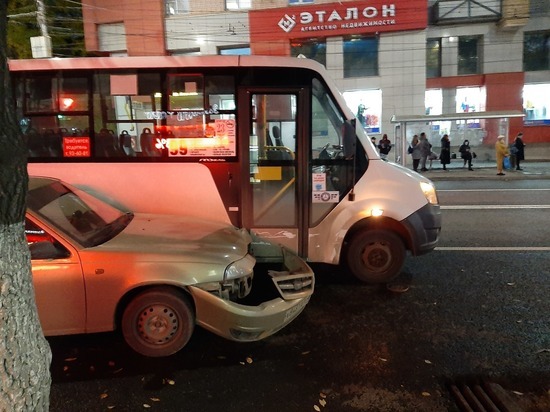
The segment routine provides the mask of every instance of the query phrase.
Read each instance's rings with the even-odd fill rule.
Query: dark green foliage
[[[84,40],[82,16],[82,7],[79,0],[43,0],[46,11],[46,22],[48,33],[52,41],[52,54],[56,57],[77,57],[86,55]],[[8,26],[8,48],[7,53],[9,58],[32,58],[30,42],[31,37],[41,35],[35,13],[37,9],[36,0],[8,0]]]

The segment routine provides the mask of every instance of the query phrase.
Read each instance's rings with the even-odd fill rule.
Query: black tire
[[[123,313],[121,329],[125,340],[132,349],[145,356],[156,357],[169,356],[181,350],[188,342],[193,332],[195,324],[194,313],[190,304],[184,293],[167,287],[156,287],[142,292],[133,298],[126,307]]]
[[[347,249],[347,264],[352,273],[360,280],[366,283],[386,283],[398,276],[402,269],[406,258],[406,249],[404,244],[400,237],[392,232],[381,230],[368,230],[357,233],[351,240]]]

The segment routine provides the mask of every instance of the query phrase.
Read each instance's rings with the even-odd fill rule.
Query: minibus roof
[[[36,71],[59,70],[69,70],[118,69],[140,69],[198,67],[280,67],[303,68],[319,72],[325,72],[324,66],[313,60],[304,58],[277,56],[235,56],[207,55],[205,56],[146,56],[124,57],[88,57],[66,58],[30,59],[8,60],[10,71]]]

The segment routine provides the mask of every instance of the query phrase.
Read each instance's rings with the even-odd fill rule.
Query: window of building
[[[463,87],[456,89],[456,113],[464,113],[485,111],[486,92],[485,88],[479,87]]]
[[[550,84],[546,83],[544,84],[535,84],[525,85],[523,91],[523,107],[525,114],[524,123],[533,125],[540,124],[550,124]]]
[[[324,39],[318,40],[315,39],[311,40],[297,40],[291,42],[291,56],[296,57],[302,55],[308,58],[316,61],[326,66],[326,42]]]
[[[251,50],[249,46],[226,46],[222,47],[218,47],[218,54],[223,55],[251,55]]]
[[[481,73],[481,48],[482,38],[479,36],[460,36],[458,42],[458,74],[461,75],[477,74]]]
[[[314,0],[289,0],[289,5],[309,4],[310,4],[314,3]]]
[[[344,92],[343,96],[349,108],[355,113],[359,123],[361,124],[368,133],[381,133],[382,97],[382,91],[379,89],[373,89],[369,90],[361,90],[350,92]]]
[[[344,60],[344,77],[347,78],[357,77],[378,76],[379,72],[378,67],[378,46],[379,42],[378,37],[357,37],[353,36],[345,39],[343,44]]]
[[[433,38],[427,40],[426,51],[426,74],[428,78],[441,77],[441,38]]]
[[[190,10],[189,5],[189,0],[165,0],[165,12],[166,16],[169,16],[189,13]]]
[[[425,95],[425,111],[426,115],[438,115],[442,114],[443,98],[442,89],[432,89],[430,90],[426,90]]]
[[[251,0],[226,0],[226,9],[229,10],[233,10],[250,9],[251,7]]]
[[[98,24],[98,33],[99,51],[110,52],[127,51],[126,37],[125,27],[123,23],[110,23],[106,24]]]
[[[524,33],[524,44],[523,61],[524,71],[550,70],[550,31],[538,31],[536,32],[528,32]]]
[[[185,56],[183,55],[190,56],[196,56],[201,55],[200,47],[196,47],[198,48],[179,49],[172,52],[173,57],[174,56]]]

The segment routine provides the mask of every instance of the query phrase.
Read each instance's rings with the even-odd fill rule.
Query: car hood
[[[129,225],[119,234],[107,242],[94,248],[106,252],[119,252],[135,254],[137,260],[151,260],[155,255],[161,261],[211,262],[215,261],[232,262],[241,258],[247,254],[251,237],[245,229],[238,229],[223,222],[210,221],[196,218],[179,216],[143,214],[136,213]]]

